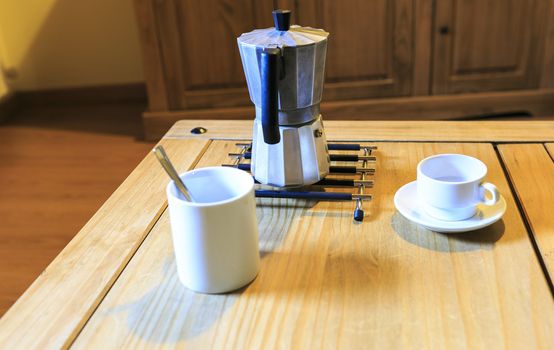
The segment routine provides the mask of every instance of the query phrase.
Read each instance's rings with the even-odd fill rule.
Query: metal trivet
[[[356,201],[353,217],[355,221],[363,221],[364,215],[363,202],[373,199],[370,194],[365,193],[366,188],[373,188],[374,181],[366,178],[375,174],[375,168],[369,167],[369,163],[374,163],[377,158],[371,154],[378,147],[358,144],[328,143],[328,151],[347,151],[359,153],[344,154],[330,153],[330,157],[331,163],[329,176],[315,184],[308,186],[291,189],[286,189],[275,187],[271,190],[259,188],[255,190],[255,196],[261,198],[286,198],[329,201],[333,200],[344,201]],[[235,167],[250,173],[251,143],[235,143],[239,150],[237,153],[228,153],[234,159],[232,164],[223,164],[223,166]],[[317,188],[325,188],[334,187],[351,188],[355,190],[354,193],[335,192],[317,191]],[[345,175],[350,174],[359,178],[338,178],[333,175]],[[357,163],[354,165],[337,165],[336,162],[342,162]],[[360,150],[363,154],[359,154]]]

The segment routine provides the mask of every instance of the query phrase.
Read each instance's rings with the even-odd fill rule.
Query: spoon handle
[[[182,181],[168,157],[163,146],[159,145],[153,149],[153,152],[162,166],[170,177],[175,183],[178,189],[189,202],[193,202],[193,201],[187,188]]]

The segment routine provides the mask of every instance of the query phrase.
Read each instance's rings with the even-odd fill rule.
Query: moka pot
[[[252,163],[251,170],[255,178],[262,183],[281,187],[309,185],[318,182],[329,173],[329,159],[320,111],[320,105],[323,89],[325,61],[328,33],[320,29],[290,25],[290,10],[277,10],[273,12],[275,28],[259,29],[242,35],[237,39],[250,97],[256,108],[256,116],[253,129]]]

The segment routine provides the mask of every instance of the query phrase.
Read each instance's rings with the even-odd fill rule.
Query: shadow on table
[[[397,212],[392,216],[391,225],[393,229],[401,238],[410,243],[430,250],[441,252],[464,252],[480,250],[489,250],[493,248],[495,242],[499,240],[505,232],[504,220],[500,220],[490,226],[474,231],[462,233],[440,233],[428,230],[417,224],[411,222]]]
[[[129,289],[127,299],[132,301],[108,310],[104,316],[121,320],[132,337],[157,345],[171,345],[184,341],[205,344],[219,327],[225,328],[244,313],[251,314],[250,307],[265,300],[278,300],[279,310],[287,309],[287,318],[294,319],[307,311],[302,307],[324,296],[325,300],[338,297],[347,305],[363,300],[373,306],[388,295],[392,297],[394,293],[383,292],[395,288],[393,275],[400,273],[399,261],[394,259],[379,259],[378,247],[367,246],[361,247],[339,235],[328,234],[323,237],[321,228],[326,224],[326,217],[314,216],[309,220],[300,220],[307,215],[311,215],[309,206],[298,205],[278,209],[263,206],[258,207],[257,214],[260,227],[260,250],[262,262],[259,274],[253,282],[243,288],[224,294],[197,294],[183,287],[178,278],[173,254],[167,256],[164,262],[144,276],[160,276],[154,281],[137,282],[152,286],[143,294],[136,295]],[[273,315],[260,315],[259,324],[271,324]],[[294,242],[288,241],[290,232],[297,232]]]
[[[127,329],[133,336],[154,344],[161,345],[175,344],[185,340],[191,340],[202,336],[224,319],[228,312],[244,294],[249,293],[259,280],[260,276],[243,288],[223,294],[206,294],[196,293],[184,287],[178,277],[174,255],[170,253],[158,269],[162,271],[152,273],[161,277],[157,283],[147,282],[153,285],[147,292],[131,302],[109,309],[104,316],[119,318],[124,317]],[[275,216],[271,206],[259,206],[257,213],[259,225],[268,229],[260,231],[260,242],[262,266],[267,265],[267,261],[273,261],[271,257],[284,241],[294,220],[310,207],[305,203],[299,203],[291,202],[289,207],[281,208],[282,215]],[[293,200],[275,200],[286,204]],[[267,266],[261,268],[267,269]]]
[[[184,287],[179,280],[174,257],[172,256],[163,263],[162,281],[141,297],[129,303],[117,306],[106,311],[104,316],[114,315],[123,312],[125,313],[126,328],[135,336],[152,343],[160,344],[174,344],[186,339],[191,339],[203,333],[215,324],[224,312],[234,304],[240,293],[217,294],[204,294],[196,293]]]

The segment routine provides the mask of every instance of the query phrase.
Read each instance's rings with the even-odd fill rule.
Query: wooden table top
[[[357,140],[378,145],[373,201],[365,204],[366,218],[361,224],[352,221],[353,202],[310,202],[280,199],[258,199],[257,211],[260,230],[261,271],[253,283],[239,291],[222,295],[195,294],[182,286],[176,275],[164,188],[169,180],[152,155],[148,155],[0,321],[0,348],[56,348],[63,347],[118,348],[155,347],[230,348],[294,347],[298,348],[375,347],[450,348],[551,347],[554,343],[554,307],[551,277],[554,270],[554,160],[554,122],[364,122],[328,121],[325,125],[329,140]],[[417,162],[435,153],[463,153],[483,159],[489,169],[487,180],[496,184],[508,203],[504,219],[482,230],[460,234],[438,234],[405,220],[394,208],[393,195],[400,186],[415,179]],[[180,171],[228,162],[226,154],[235,150],[233,139],[249,139],[253,123],[246,121],[180,121],[160,140]],[[207,134],[195,136],[188,131],[197,125],[207,127]]]

